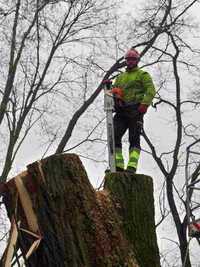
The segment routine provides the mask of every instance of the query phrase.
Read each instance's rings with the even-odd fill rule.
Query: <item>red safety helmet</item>
[[[132,58],[137,58],[135,59],[139,60],[140,56],[139,52],[135,49],[129,49],[126,53],[124,57],[125,59]]]
[[[140,55],[138,51],[134,49],[131,49],[127,51],[124,57],[125,57],[125,59],[127,67],[128,70],[132,70],[131,69],[136,67],[139,61]]]

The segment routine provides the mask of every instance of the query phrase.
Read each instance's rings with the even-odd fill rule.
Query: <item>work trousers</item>
[[[134,104],[136,105],[132,105],[119,109],[114,116],[114,129],[115,145],[116,149],[121,149],[122,147],[122,137],[128,129],[129,133],[129,150],[136,148],[141,149],[140,144],[140,139],[141,131],[143,123],[143,116],[145,116],[137,111],[139,104]]]

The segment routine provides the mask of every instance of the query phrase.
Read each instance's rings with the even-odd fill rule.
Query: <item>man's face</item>
[[[126,64],[128,69],[130,69],[136,67],[138,63],[138,58],[134,57],[127,57],[126,59],[125,57]]]

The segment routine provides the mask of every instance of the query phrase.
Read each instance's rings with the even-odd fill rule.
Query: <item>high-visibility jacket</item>
[[[150,105],[154,97],[156,92],[155,89],[152,79],[149,73],[137,67],[136,67],[131,70],[127,70],[123,73],[118,76],[115,81],[113,85],[113,87],[118,87],[122,89],[123,93],[123,100],[126,102],[140,103],[143,104]]]

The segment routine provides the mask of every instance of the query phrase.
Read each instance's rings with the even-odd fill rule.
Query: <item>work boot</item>
[[[108,167],[105,171],[105,173],[110,173],[111,172],[109,168]]]
[[[125,170],[119,167],[116,167],[116,172],[121,172],[125,171]],[[111,171],[108,167],[105,171],[105,173],[110,173]]]
[[[127,167],[127,171],[134,172],[135,174],[137,167],[140,154],[140,149],[139,149],[135,147],[129,150],[129,161]]]
[[[133,174],[136,173],[136,168],[128,166],[126,170],[128,172]]]
[[[124,169],[120,167],[116,166],[116,170],[117,172],[121,172],[125,170]]]
[[[116,167],[116,171],[124,171],[124,161],[123,157],[122,150],[121,148],[116,148],[115,151],[115,159]]]

